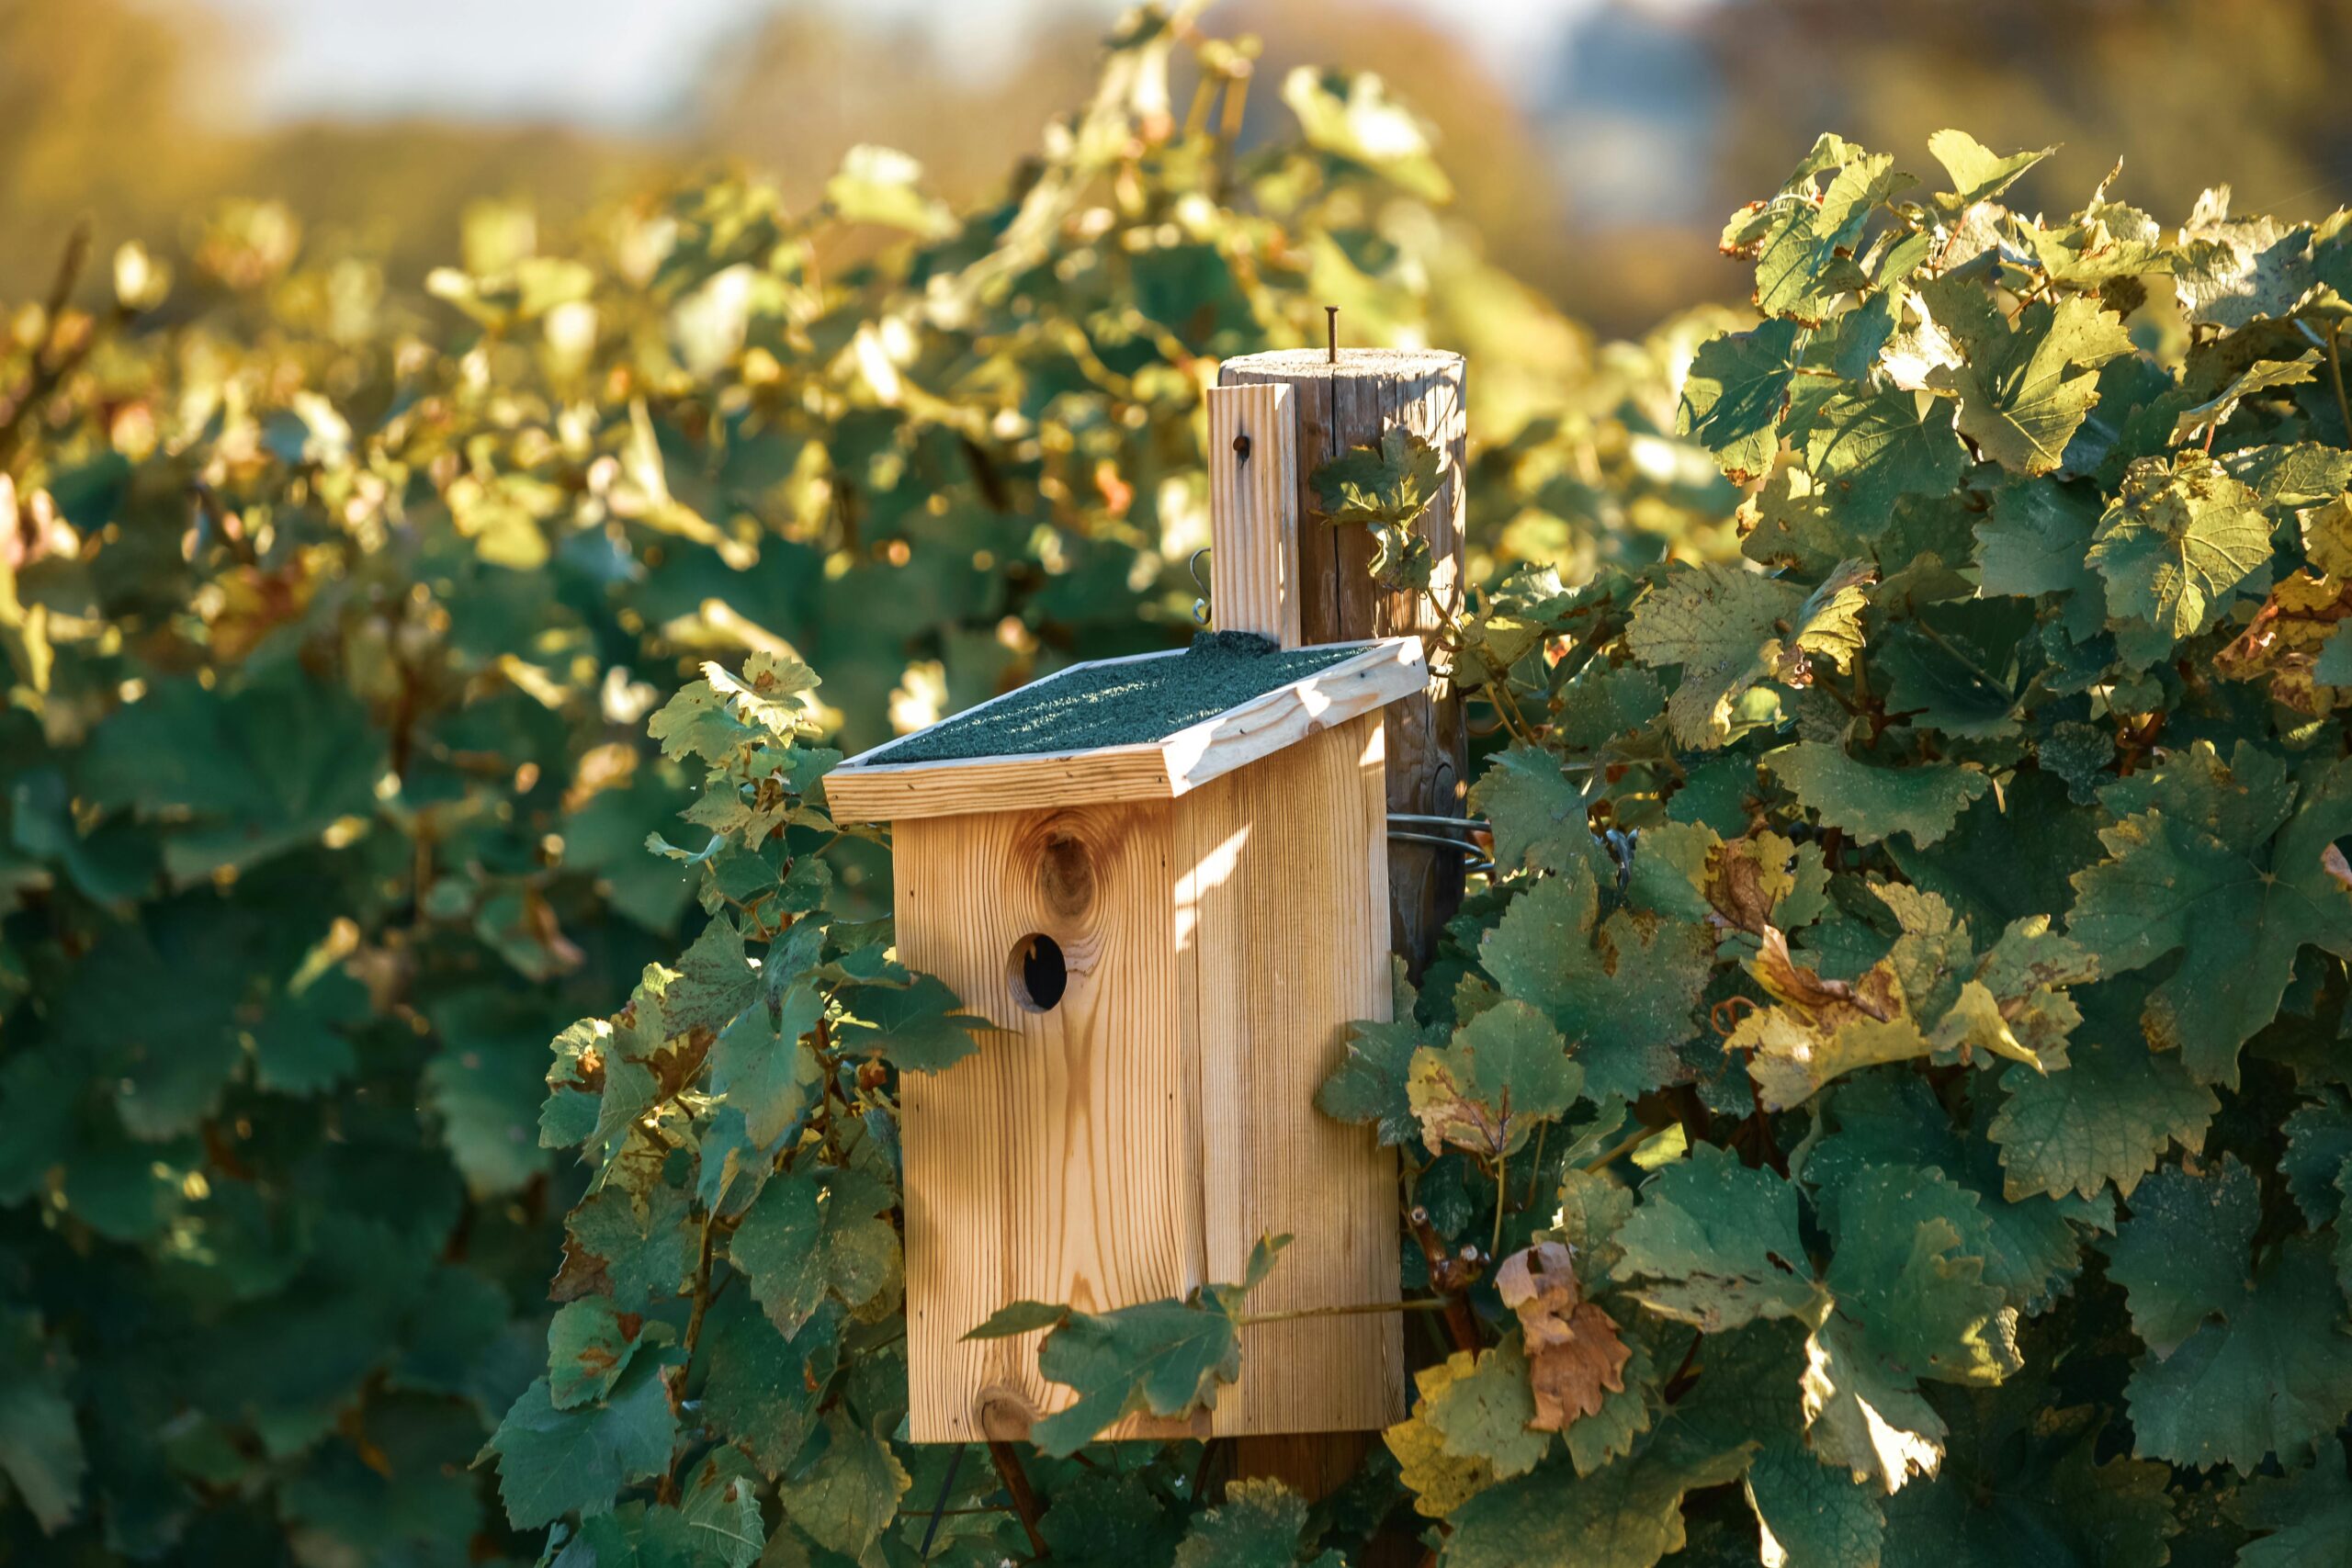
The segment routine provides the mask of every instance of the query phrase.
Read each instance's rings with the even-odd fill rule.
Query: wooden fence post
[[[1356,350],[1267,352],[1222,362],[1219,389],[1272,389],[1251,399],[1224,389],[1211,395],[1211,473],[1227,487],[1218,513],[1227,521],[1211,557],[1212,607],[1220,628],[1260,630],[1292,647],[1415,633],[1422,637],[1433,674],[1430,691],[1392,703],[1385,712],[1389,812],[1458,816],[1465,785],[1465,737],[1461,705],[1437,679],[1447,660],[1436,639],[1443,615],[1462,609],[1465,453],[1464,360],[1447,351]],[[1431,593],[1425,595],[1383,592],[1370,575],[1375,544],[1367,529],[1327,523],[1311,481],[1317,468],[1351,446],[1376,444],[1385,432],[1401,424],[1443,454],[1439,492],[1417,525],[1432,550]],[[1389,845],[1391,944],[1418,977],[1463,895],[1462,858],[1425,844],[1392,840]],[[1337,1432],[1236,1438],[1232,1474],[1278,1479],[1313,1501],[1326,1496],[1352,1474],[1375,1439],[1372,1433]],[[1227,446],[1251,423],[1284,414],[1295,423],[1283,459],[1295,471],[1295,506],[1275,507],[1264,490],[1271,466],[1261,463],[1246,485]],[[1240,559],[1231,531],[1244,520],[1273,534],[1271,539],[1252,535]],[[1278,580],[1287,604],[1272,613],[1266,589]]]
[[[1465,735],[1459,699],[1439,694],[1445,657],[1434,640],[1443,620],[1432,598],[1451,612],[1461,609],[1464,511],[1464,360],[1456,353],[1426,350],[1341,349],[1334,359],[1324,350],[1277,351],[1224,360],[1219,372],[1222,387],[1287,386],[1295,423],[1297,606],[1300,642],[1306,645],[1411,634],[1422,635],[1432,670],[1431,693],[1390,705],[1385,722],[1390,812],[1458,816],[1465,786]],[[1376,444],[1385,432],[1401,424],[1443,454],[1439,493],[1418,524],[1434,556],[1430,595],[1383,592],[1370,574],[1375,545],[1367,528],[1329,525],[1311,483],[1316,469],[1351,446]],[[1424,844],[1395,840],[1390,847],[1392,946],[1417,977],[1461,899],[1462,857]],[[1212,583],[1220,575],[1212,553]]]

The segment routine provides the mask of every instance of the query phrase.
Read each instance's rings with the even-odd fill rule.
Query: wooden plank
[[[1442,652],[1436,639],[1444,619],[1428,595],[1381,592],[1369,574],[1374,546],[1369,530],[1325,524],[1311,477],[1323,463],[1351,446],[1375,443],[1385,430],[1400,426],[1424,437],[1442,454],[1439,492],[1417,526],[1433,551],[1432,593],[1450,612],[1461,609],[1466,431],[1463,356],[1440,351],[1343,349],[1334,364],[1320,349],[1259,354],[1224,361],[1219,372],[1223,386],[1287,385],[1295,414],[1301,634],[1306,644],[1418,634],[1429,649],[1432,680],[1428,694],[1388,707],[1388,807],[1396,812],[1457,816],[1464,797],[1466,739],[1459,701],[1444,687]],[[1404,842],[1391,858],[1391,942],[1417,976],[1460,899],[1462,878],[1458,855]]]
[[[1288,649],[1301,646],[1295,421],[1289,405],[1294,392],[1286,384],[1272,383],[1211,389],[1206,392],[1212,539],[1210,603],[1216,628],[1266,636]]]
[[[1023,1438],[1033,1419],[1068,1404],[1070,1391],[1045,1382],[1035,1369],[1036,1337],[967,1344],[960,1337],[1006,1303],[1024,1298],[1099,1310],[1184,1293],[1204,1282],[1194,1067],[1179,1021],[1174,807],[1152,803],[918,819],[898,829],[894,897],[899,957],[910,965],[939,975],[970,1008],[999,1025],[969,1057],[943,1073],[901,1078],[911,1437],[921,1442]],[[1023,1007],[1014,990],[1015,951],[1033,933],[1052,937],[1063,955],[1068,988],[1048,1011]],[[1129,1422],[1114,1436],[1182,1436],[1173,1422]]]
[[[1203,1227],[1210,1279],[1238,1280],[1260,1236],[1285,1233],[1295,1238],[1250,1306],[1259,1312],[1396,1301],[1399,1290],[1396,1166],[1368,1128],[1331,1121],[1314,1106],[1316,1089],[1344,1055],[1346,1021],[1387,1017],[1384,728],[1369,711],[1199,788],[1176,806],[1181,863],[1176,925],[1196,1005]],[[1405,1416],[1401,1315],[1363,1314],[1257,1325],[1243,1331],[1241,1380],[1213,1414],[1220,1435],[1350,1431],[1387,1426]]]
[[[825,779],[826,805],[837,822],[888,821],[1041,807],[1175,798],[1200,784],[1373,707],[1415,697],[1425,686],[1419,646],[1408,637],[1363,644],[1360,654],[1252,699],[1159,742],[1031,755],[995,756],[903,764],[888,763],[888,747],[879,748],[834,769]]]
[[[836,823],[900,821],[1011,810],[1174,798],[1163,748],[1156,743],[1073,752],[984,758],[870,768],[837,767],[824,778],[825,805]]]

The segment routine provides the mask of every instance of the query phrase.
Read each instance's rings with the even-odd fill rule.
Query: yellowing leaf
[[[1583,1069],[1569,1059],[1566,1042],[1539,1011],[1522,1000],[1505,999],[1479,1013],[1457,1031],[1447,1047],[1423,1045],[1413,1053],[1408,1077],[1408,1099],[1432,1155],[1451,1146],[1466,1149],[1488,1160],[1502,1158],[1521,1145],[1536,1122],[1555,1119],[1566,1111],[1584,1078]]]
[[[2024,306],[2013,327],[1973,281],[1948,277],[1922,287],[1922,295],[1938,321],[1964,350],[1966,364],[1932,371],[1928,384],[1960,396],[1959,428],[1986,457],[2015,472],[2040,475],[2058,468],[2064,450],[2098,397],[2096,368],[2132,347],[2118,320],[2087,297],[2068,296],[2054,306],[2038,301]]]
[[[1809,656],[1821,656],[1842,670],[1863,643],[1860,617],[1872,572],[1864,562],[1844,562],[1809,593],[1796,584],[1724,565],[1672,574],[1635,608],[1626,642],[1637,659],[1651,666],[1681,665],[1682,679],[1668,705],[1668,720],[1678,739],[1688,745],[1721,746],[1732,736],[1734,702],[1761,681],[1775,680],[1801,686],[1810,680]]]
[[[1935,132],[1928,139],[1929,151],[1944,167],[1956,188],[1937,194],[1938,203],[1955,211],[1996,197],[2026,172],[2059,150],[2054,146],[2005,156],[1996,155],[1963,130],[1947,129]]]
[[[1429,1518],[1443,1517],[1497,1481],[1491,1463],[1486,1458],[1450,1451],[1442,1434],[1426,1420],[1425,1412],[1455,1382],[1473,1374],[1477,1359],[1471,1352],[1455,1351],[1446,1360],[1414,1373],[1419,1398],[1414,1415],[1383,1432],[1383,1440],[1400,1463],[1399,1481],[1414,1495],[1415,1510]]]
[[[2270,558],[2270,525],[2255,494],[2202,453],[2182,452],[2169,459],[2147,458],[2134,462],[2099,523],[2086,558],[2107,581],[2110,615],[2147,622],[2172,640],[2193,636],[2213,623],[2235,588],[2263,568]]]
[[[1834,1079],[1864,1066],[1933,1055],[1967,1059],[1978,1049],[2041,1069],[2062,1063],[2067,1033],[2080,1018],[2064,990],[2098,972],[2094,958],[2082,946],[2049,932],[2046,916],[2015,921],[1990,950],[1980,953],[1939,897],[1902,886],[1878,889],[1904,929],[1888,955],[1852,981],[1826,978],[1792,956],[1784,933],[1768,926],[1748,969],[1776,1005],[1748,1012],[1726,1041],[1726,1050],[1750,1052],[1749,1070],[1764,1105],[1776,1110],[1801,1103]]]

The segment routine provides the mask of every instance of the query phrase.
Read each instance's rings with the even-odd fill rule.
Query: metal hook
[[[1209,624],[1211,587],[1209,581],[1203,578],[1201,569],[1202,558],[1211,554],[1211,547],[1204,546],[1195,549],[1189,560],[1188,570],[1200,592],[1191,610],[1195,625],[1204,627]]]

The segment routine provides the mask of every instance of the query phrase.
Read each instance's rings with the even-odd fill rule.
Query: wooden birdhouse
[[[835,818],[891,823],[897,942],[903,963],[937,975],[992,1025],[974,1054],[938,1075],[908,1074],[901,1084],[911,1436],[917,1442],[1012,1438],[1071,1398],[1035,1368],[1036,1336],[970,1343],[962,1337],[1006,1303],[1025,1298],[1100,1312],[1239,1279],[1261,1235],[1294,1236],[1252,1312],[1395,1302],[1398,1289],[1396,1168],[1369,1129],[1324,1118],[1314,1094],[1342,1056],[1349,1021],[1388,1016],[1391,865],[1385,709],[1430,697],[1422,642],[1408,635],[1309,646],[1300,636],[1300,492],[1295,387],[1278,381],[1211,392],[1214,607],[1219,633],[1185,650],[1079,664],[849,761],[826,781]],[[1241,1378],[1197,1426],[1131,1416],[1108,1437],[1362,1431],[1403,1417],[1401,1317],[1375,1313],[1257,1325],[1243,1329]]]

